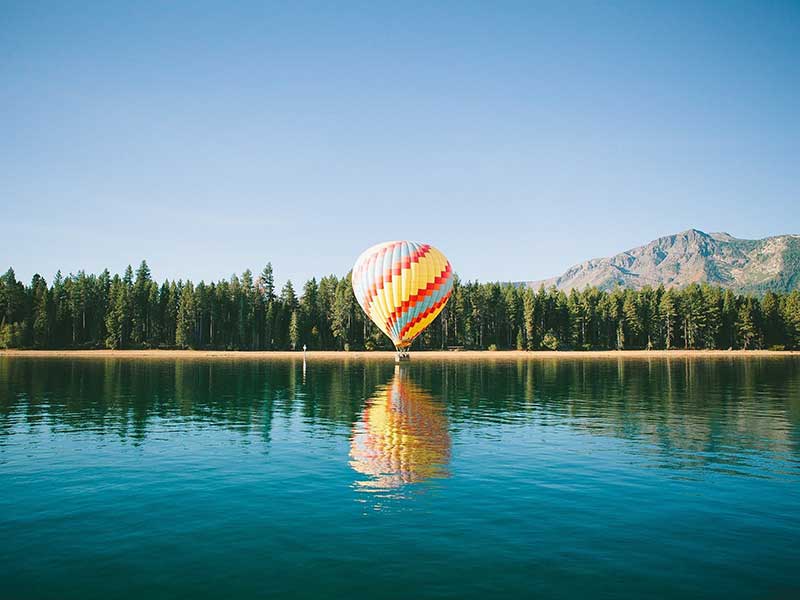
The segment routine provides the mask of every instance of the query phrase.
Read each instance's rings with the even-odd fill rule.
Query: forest
[[[145,260],[135,271],[129,265],[123,274],[56,274],[51,284],[35,274],[28,286],[17,280],[12,268],[0,278],[0,348],[74,349],[169,348],[255,350],[323,349],[330,350],[391,349],[391,343],[363,313],[353,295],[349,277],[326,276],[309,280],[297,291],[290,280],[277,291],[271,263],[256,277],[250,270],[216,282],[155,281]],[[618,288],[608,291],[592,288],[567,293],[551,288],[532,289],[508,283],[461,282],[456,276],[450,302],[429,328],[413,343],[413,350],[459,348],[471,349],[566,350],[683,349],[800,349],[800,291],[743,296],[719,287],[696,284],[680,289],[659,287],[636,290]]]

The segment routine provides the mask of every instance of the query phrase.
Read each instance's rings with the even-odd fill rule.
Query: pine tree
[[[659,328],[661,316],[659,308],[661,298],[665,291],[663,286],[653,289],[648,286],[642,290],[643,297],[640,302],[640,306],[643,314],[643,330],[646,337],[646,348],[649,350],[657,346],[657,340],[659,336]]]
[[[733,348],[736,344],[736,321],[738,317],[738,309],[736,295],[729,289],[724,292],[721,312],[720,317],[721,322],[720,327],[720,331],[721,347]]]
[[[703,345],[704,341],[704,329],[706,325],[706,308],[701,288],[696,284],[692,284],[682,291],[681,296],[680,309],[679,313],[683,319],[684,347],[694,349]]]
[[[771,291],[767,291],[761,301],[761,313],[763,320],[764,345],[768,348],[784,345],[784,329],[780,312],[779,301],[777,295]]]
[[[316,311],[319,317],[319,346],[322,348],[333,348],[335,344],[331,328],[331,322],[332,308],[334,303],[336,288],[338,284],[337,276],[330,275],[321,278],[319,283],[317,295],[317,306]]]
[[[503,309],[505,320],[505,336],[504,345],[509,348],[515,347],[517,334],[519,330],[519,318],[517,300],[518,296],[515,287],[507,285],[502,290],[502,295]]]
[[[277,317],[277,307],[276,302],[270,301],[267,306],[265,316],[265,347],[272,350],[275,346],[275,325]]]
[[[319,289],[315,277],[305,283],[302,296],[300,300],[300,318],[301,323],[298,324],[305,338],[309,343],[310,348],[318,348],[320,335],[320,317],[318,311],[319,297]]]
[[[352,315],[354,307],[354,298],[350,282],[350,272],[347,277],[341,279],[337,284],[331,318],[331,330],[337,342],[339,349],[350,349],[351,333]]]
[[[183,287],[181,292],[177,315],[176,332],[175,344],[179,347],[183,348],[192,347],[195,341],[194,332],[196,323],[194,289],[192,284],[189,280]]]
[[[600,332],[602,328],[598,314],[598,305],[602,296],[600,291],[595,288],[586,288],[580,295],[580,310],[584,320],[583,327],[583,348],[590,349],[600,345]]]
[[[474,329],[471,320],[470,308],[471,304],[469,297],[470,289],[469,283],[463,284],[459,281],[454,281],[454,295],[452,299],[454,311],[454,336],[456,340],[456,345],[465,346],[469,346],[472,344],[473,332]]]
[[[118,275],[115,275],[110,284],[110,292],[109,309],[106,316],[106,325],[107,337],[105,342],[107,347],[113,349],[117,349],[123,347],[124,343],[123,338],[123,323],[125,319],[124,311],[126,310],[125,292],[124,285]]]
[[[174,280],[169,283],[165,282],[166,290],[163,291],[161,298],[163,321],[163,329],[162,338],[168,346],[174,346],[177,334],[177,316],[181,291]]]
[[[792,348],[796,349],[800,349],[800,291],[795,290],[786,296],[782,309],[782,319],[785,325],[787,341]]]
[[[130,344],[131,340],[133,312],[132,308],[133,284],[133,272],[132,267],[128,265],[124,273],[122,280],[122,308],[121,312],[122,318],[121,320],[122,334],[121,338],[122,342],[122,346],[126,346]]]
[[[670,351],[675,340],[675,324],[677,319],[678,313],[675,307],[675,301],[671,289],[665,292],[661,298],[661,302],[658,307],[658,311],[661,315],[662,322],[664,323],[664,348]]]
[[[288,279],[281,292],[281,301],[288,313],[290,313],[298,308],[298,300],[291,280]]]
[[[622,311],[625,330],[625,338],[629,347],[634,347],[638,346],[638,337],[641,331],[641,323],[635,294],[628,289],[624,296]]]
[[[84,271],[80,270],[77,276],[70,276],[69,300],[70,304],[70,311],[72,318],[72,345],[77,345],[85,341],[87,304],[87,279]]]
[[[259,280],[259,285],[262,290],[266,304],[275,300],[275,291],[273,269],[271,262],[268,262],[263,270]]]
[[[0,298],[0,324],[5,324],[9,325],[21,320],[21,310],[23,306],[24,290],[24,286],[16,280],[14,269],[9,268],[0,280],[2,283]]]
[[[145,260],[142,260],[139,267],[136,272],[135,280],[132,286],[131,297],[131,306],[132,310],[131,321],[131,341],[135,344],[143,344],[148,338],[147,324],[148,320],[147,310],[148,311],[149,290],[151,279],[151,275],[150,270]]]
[[[707,349],[714,349],[718,347],[717,341],[721,330],[721,316],[723,300],[720,288],[704,284],[701,286],[703,318],[702,320],[703,326],[701,335],[702,339],[703,347]]]
[[[49,297],[46,282],[41,278],[34,287],[34,302],[33,343],[36,348],[45,348],[49,346],[50,336],[50,314]]]
[[[536,303],[535,294],[531,288],[526,288],[523,297],[523,312],[524,326],[526,338],[526,348],[529,350],[534,350],[536,346],[536,338],[535,334],[536,322],[535,307]]]
[[[291,314],[289,329],[289,337],[292,350],[296,350],[300,340],[300,325],[299,321],[298,310],[294,310]]]
[[[756,326],[756,317],[755,304],[752,298],[747,298],[740,306],[736,327],[742,349],[746,350],[757,344],[758,334]]]
[[[150,280],[149,290],[147,294],[147,343],[149,347],[157,347],[161,338],[162,326],[160,312],[160,298],[159,287],[157,282]]]
[[[93,345],[98,346],[103,346],[107,337],[107,333],[105,323],[109,308],[110,296],[111,277],[108,269],[104,269],[97,279],[97,298],[95,306],[95,312],[91,329],[92,335]]]
[[[251,271],[248,269],[242,273],[241,288],[241,304],[240,308],[241,320],[240,334],[243,340],[243,347],[249,349],[256,349],[257,338],[256,327],[256,300],[257,292],[253,280]]]
[[[624,301],[625,293],[622,288],[616,288],[609,296],[609,304],[608,317],[614,328],[615,334],[613,347],[617,350],[622,350],[626,348],[624,309]]]
[[[67,325],[69,318],[68,296],[65,287],[63,277],[60,270],[55,275],[51,291],[53,307],[53,322],[51,325],[51,335],[53,343],[56,347],[65,347],[69,345],[66,333]]]
[[[584,306],[581,301],[581,295],[574,287],[570,292],[568,299],[568,303],[569,319],[572,326],[571,334],[571,341],[577,348],[583,348],[587,345],[586,338],[587,316],[584,310]]]

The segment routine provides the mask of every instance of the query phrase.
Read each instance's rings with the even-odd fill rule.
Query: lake
[[[413,361],[398,367],[390,361],[328,360],[137,359],[0,357],[0,596],[5,600],[43,598],[446,598],[529,597],[556,598],[800,598],[800,357]]]

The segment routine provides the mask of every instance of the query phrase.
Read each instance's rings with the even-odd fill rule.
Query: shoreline
[[[439,350],[411,352],[411,361],[444,360],[505,360],[580,359],[608,359],[715,358],[743,358],[800,357],[800,351],[781,350],[613,350],[591,351],[530,351],[508,350],[493,351],[483,350],[445,351]],[[81,358],[146,359],[222,359],[245,360],[301,360],[304,355],[303,351],[236,351],[214,350],[160,350],[156,349],[134,350],[30,350],[10,349],[0,351],[0,357]],[[306,360],[340,360],[345,359],[394,361],[395,351],[306,351]]]

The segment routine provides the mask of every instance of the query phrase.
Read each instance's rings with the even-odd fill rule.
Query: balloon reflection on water
[[[368,491],[385,491],[434,478],[447,477],[451,443],[444,406],[438,402],[427,392],[408,379],[407,368],[396,366],[393,378],[369,400],[353,432],[350,451],[351,467],[366,478],[355,483],[359,488]]]

